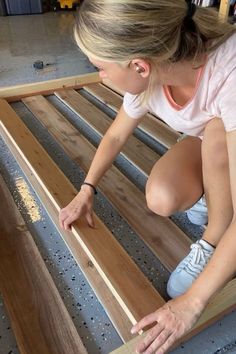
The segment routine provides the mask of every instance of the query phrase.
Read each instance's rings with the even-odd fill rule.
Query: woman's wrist
[[[81,185],[81,186],[80,190],[83,191],[89,192],[90,194],[95,195],[97,194],[97,190],[95,186],[91,183],[87,182],[83,182]]]
[[[208,293],[202,293],[201,289],[200,288],[196,289],[196,288],[192,286],[191,288],[187,290],[185,294],[191,301],[197,309],[201,309],[202,310],[206,307],[210,300],[212,296]]]

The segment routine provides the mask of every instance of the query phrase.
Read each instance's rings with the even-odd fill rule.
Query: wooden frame
[[[94,149],[65,119],[41,94],[54,92],[53,82],[44,84],[42,83],[11,88],[1,89],[0,94],[4,99],[0,99],[0,133],[11,150],[17,161],[22,168],[32,186],[42,201],[52,219],[58,227],[57,220],[58,210],[70,201],[77,191],[70,183],[23,123],[10,106],[8,102],[21,99],[54,137],[69,155],[86,171],[94,153]],[[92,231],[88,229],[83,221],[76,222],[72,230],[76,238],[72,243],[67,233],[60,232],[62,236],[90,282],[124,342],[128,341],[131,337],[129,332],[130,326],[144,316],[162,305],[164,300],[146,279],[98,218],[96,218],[96,229]],[[165,264],[171,270],[187,251],[190,243],[189,239],[166,218],[160,218],[147,212],[144,207],[144,199],[131,182],[112,167],[111,174],[106,175],[104,180],[99,187],[106,197],[110,199],[115,207],[120,210],[135,197],[136,212],[139,217],[135,220],[135,214],[131,214],[127,220],[134,227],[140,217],[139,213],[144,212],[149,221],[160,233],[157,248],[154,239],[143,239],[148,245]],[[183,340],[188,339],[236,307],[236,282],[234,279],[211,301],[195,327]],[[94,111],[95,107],[88,102],[81,99],[74,89],[83,86],[88,90],[91,83],[91,89],[96,89],[100,96],[96,95],[101,101],[106,101],[102,96],[103,89],[99,90],[100,84],[96,74],[70,79],[60,79],[56,84],[57,96],[65,101],[65,97],[77,97],[81,104]],[[164,123],[155,123],[153,116],[154,124],[170,134],[171,138],[165,146],[171,146],[178,136],[173,134]],[[110,99],[109,105],[115,105],[118,95],[106,87],[104,88],[109,91]],[[144,237],[145,225],[136,229],[140,237]],[[164,246],[167,232],[170,245],[173,241],[176,246]],[[133,353],[129,347],[117,351],[117,353]],[[178,256],[174,261],[170,250],[174,247]],[[72,101],[66,103],[75,113],[75,108]],[[48,169],[53,171],[53,180],[47,171]],[[122,277],[118,276],[121,269],[125,269]],[[116,198],[110,192],[115,189]],[[94,268],[93,276],[88,273]],[[76,87],[71,88],[74,79]],[[84,261],[79,256],[81,250]],[[136,301],[131,295],[136,293]],[[176,232],[179,238],[175,242]],[[111,311],[114,305],[117,310]],[[119,182],[123,191],[119,190]],[[116,321],[118,317],[122,317],[120,321]],[[47,170],[42,167],[47,164]],[[176,251],[178,244],[182,245]],[[71,89],[64,91],[67,86]],[[136,161],[137,166],[140,161]],[[81,147],[83,152],[81,156]]]

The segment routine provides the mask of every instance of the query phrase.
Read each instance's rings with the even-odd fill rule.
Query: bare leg
[[[233,212],[229,174],[229,170],[228,155],[226,141],[226,133],[221,119],[215,118],[206,126],[202,146],[203,173],[204,187],[208,211],[208,225],[203,237],[207,241],[216,246],[232,220]]]
[[[203,193],[202,168],[201,149],[201,139],[194,137],[188,137],[175,145],[156,163],[151,172],[146,187],[146,197],[148,207],[154,212],[163,216],[168,216],[177,211],[183,211],[191,206],[200,198]]]

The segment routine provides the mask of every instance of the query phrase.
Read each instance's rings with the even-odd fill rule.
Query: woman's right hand
[[[91,191],[91,188],[87,186],[82,186],[80,191],[76,196],[65,208],[61,209],[59,215],[59,219],[60,227],[66,231],[70,231],[71,230],[71,226],[73,222],[81,217],[85,217],[89,226],[93,228],[94,227],[93,212],[93,203],[94,193],[92,189]]]

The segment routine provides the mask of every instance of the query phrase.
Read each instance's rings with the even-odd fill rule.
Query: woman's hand
[[[147,326],[156,322],[156,325],[152,329],[148,331],[146,336],[142,342],[138,344],[136,351],[137,353],[148,354],[163,354],[167,352],[175,342],[191,329],[197,321],[204,309],[204,305],[199,302],[194,300],[190,295],[185,294],[174,299],[168,302],[162,307],[153,313],[145,317],[132,328],[132,333],[136,333],[138,332]]]
[[[72,201],[64,208],[60,210],[59,217],[59,221],[61,228],[67,231],[71,230],[71,224],[76,220],[83,216],[85,216],[86,219],[89,226],[93,228],[94,227],[93,212],[92,214],[94,193],[89,186],[82,186],[80,191]]]

